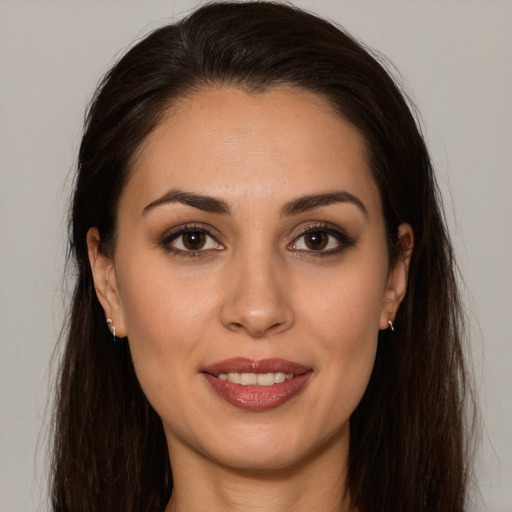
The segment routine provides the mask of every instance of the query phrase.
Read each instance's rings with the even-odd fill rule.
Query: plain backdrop
[[[52,371],[48,364],[62,321],[66,299],[63,292],[66,211],[72,172],[81,133],[84,109],[99,78],[133,40],[197,5],[197,0],[94,1],[0,0],[0,512],[49,511],[45,492],[46,406]],[[477,468],[480,501],[473,509],[494,512],[512,512],[512,344],[509,326],[512,316],[512,6],[511,0],[375,0],[299,0],[295,3],[334,20],[388,57],[400,71],[404,85],[418,104],[444,196],[447,215],[466,285],[466,301],[472,321],[472,351],[484,424]]]

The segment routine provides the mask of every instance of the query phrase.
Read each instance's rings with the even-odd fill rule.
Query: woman
[[[131,49],[106,75],[91,105],[82,142],[70,221],[71,246],[78,273],[60,379],[56,415],[52,491],[54,510],[192,511],[196,510],[463,511],[465,502],[468,466],[463,418],[467,383],[461,340],[461,316],[452,254],[428,153],[406,101],[383,67],[358,43],[330,23],[292,7],[265,2],[207,4],[179,23],[155,31]]]

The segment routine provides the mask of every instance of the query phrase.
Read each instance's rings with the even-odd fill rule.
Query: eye
[[[341,230],[337,230],[321,226],[315,226],[307,229],[295,239],[289,247],[293,250],[307,252],[316,252],[323,255],[331,254],[339,252],[355,243],[353,239],[349,237]]]
[[[332,240],[333,237],[326,233],[319,231],[308,233],[302,237],[307,247],[312,250],[318,250],[329,249],[333,247],[331,246],[336,246],[336,240]],[[330,242],[331,247],[329,245]]]
[[[189,226],[185,226],[174,230],[163,239],[161,243],[164,248],[177,254],[192,255],[201,252],[216,250],[220,250],[224,248],[209,231],[209,230],[203,227]]]

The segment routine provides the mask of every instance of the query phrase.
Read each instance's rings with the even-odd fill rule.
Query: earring
[[[388,320],[388,324],[391,331],[394,331],[394,326],[392,321],[390,320]]]
[[[116,329],[111,318],[107,318],[106,320],[107,324],[109,327],[109,329],[113,335],[113,340],[115,343],[116,339]]]

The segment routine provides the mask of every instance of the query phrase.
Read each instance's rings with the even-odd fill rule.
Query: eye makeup
[[[324,222],[315,222],[304,227],[299,234],[288,247],[290,250],[305,254],[309,257],[315,257],[317,256],[324,257],[338,254],[351,247],[356,244],[356,239],[350,236],[340,227],[330,223]]]
[[[220,234],[210,226],[204,224],[192,223],[176,226],[167,231],[158,242],[163,250],[176,256],[194,258],[200,256],[205,256],[213,251],[220,251],[225,248],[223,244],[219,242]]]
[[[211,256],[213,252],[225,250],[225,245],[220,242],[221,236],[219,232],[207,224],[199,223],[186,223],[172,228],[164,233],[158,241],[159,246],[166,252],[178,257],[193,258]],[[355,245],[356,239],[350,236],[340,227],[331,223],[319,221],[305,225],[299,233],[286,247],[289,251],[309,257],[321,257],[334,256]]]

